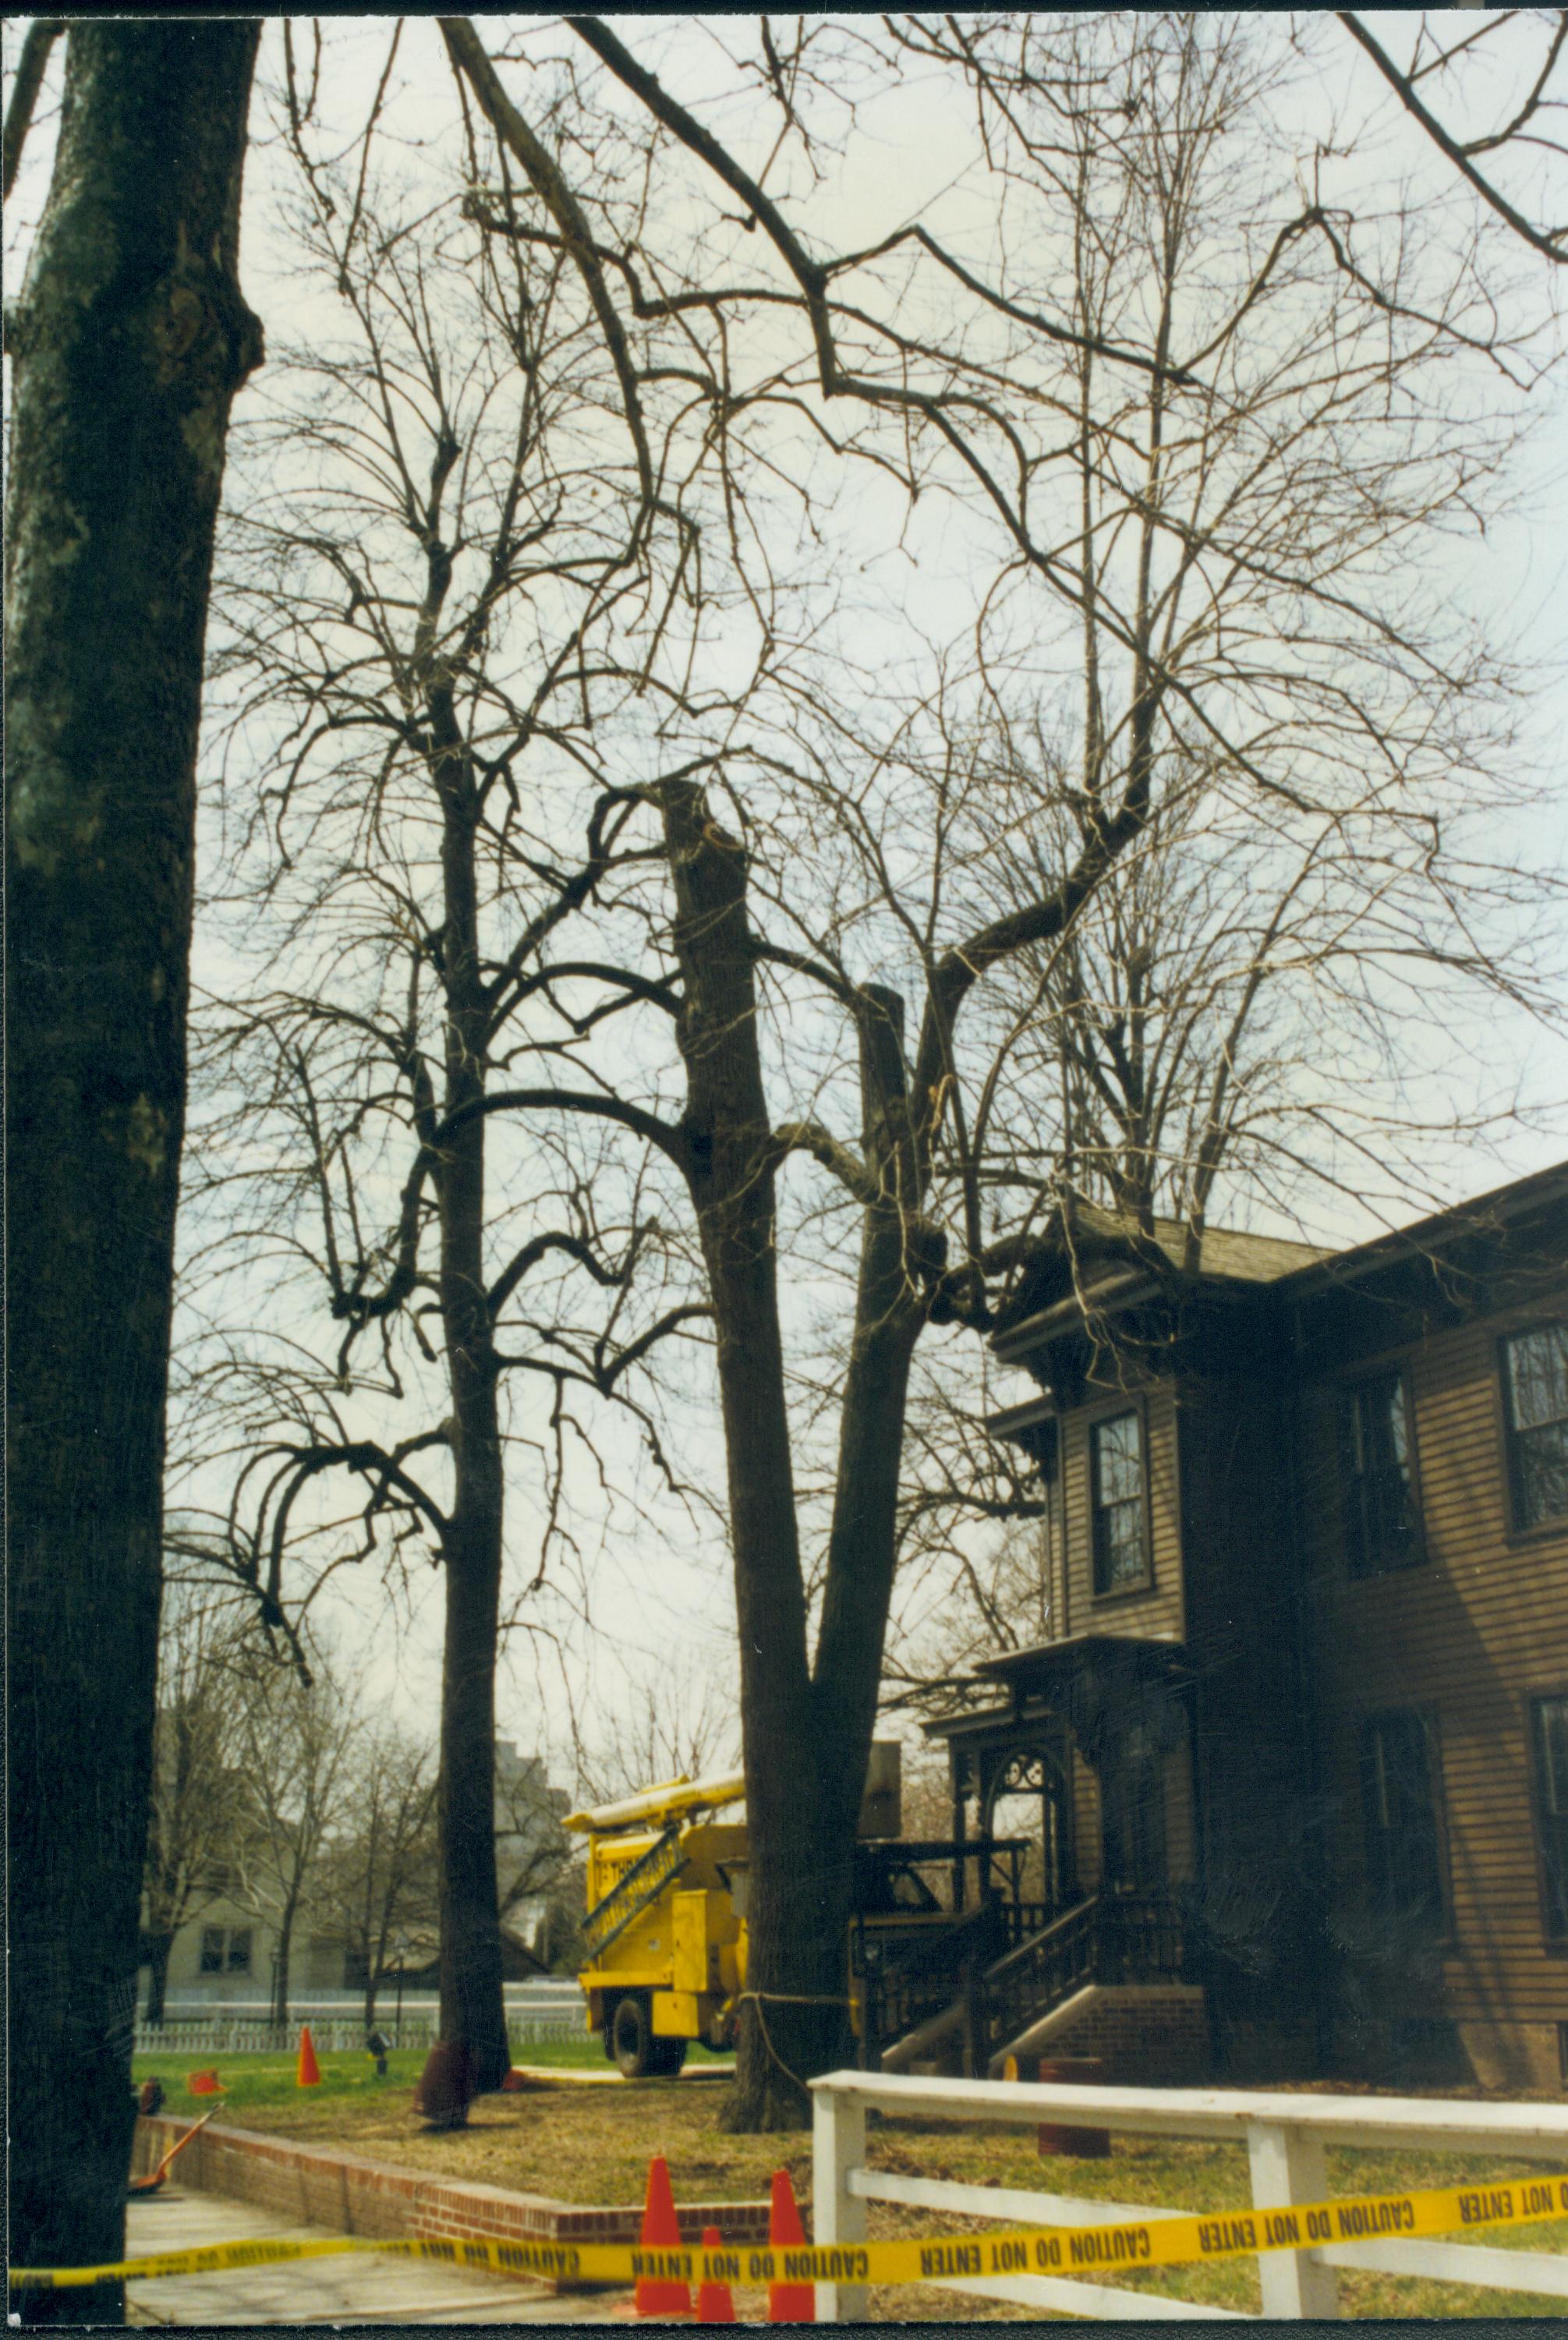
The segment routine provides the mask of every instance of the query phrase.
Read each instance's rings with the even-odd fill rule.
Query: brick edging
[[[170,2183],[263,2206],[293,2222],[317,2225],[335,2233],[382,2238],[420,2237],[630,2244],[640,2239],[640,2206],[583,2206],[376,2162],[352,2153],[215,2125],[207,2128],[180,2155],[170,2174]],[[770,2206],[764,2201],[677,2206],[682,2239],[700,2244],[703,2226],[716,2226],[725,2244],[767,2243]],[[149,2175],[175,2143],[196,2125],[184,2118],[143,2116],[136,2122],[133,2174]]]

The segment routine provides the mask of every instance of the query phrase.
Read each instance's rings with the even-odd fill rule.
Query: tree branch
[[[500,1110],[559,1110],[596,1115],[619,1123],[654,1145],[685,1173],[689,1159],[687,1141],[681,1130],[642,1108],[615,1097],[590,1093],[549,1088],[516,1088],[495,1091],[471,1100],[446,1115],[438,1125],[432,1142],[439,1149],[468,1121]]]
[[[823,263],[812,260],[764,191],[697,119],[665,92],[658,78],[640,66],[603,21],[594,16],[568,15],[566,22],[602,62],[682,144],[698,155],[742,202],[768,234],[800,287],[813,331],[823,394],[829,397],[848,392],[879,395],[882,402],[923,403],[906,393],[895,402],[894,394],[841,371],[837,358],[827,289],[833,274],[889,249],[912,234],[933,257],[987,303],[1057,340],[1174,380],[1187,379],[1139,354],[1057,325],[989,291],[968,273],[920,227],[900,230],[882,244]]]
[[[1562,245],[1566,230],[1540,231],[1525,219],[1477,169],[1464,146],[1455,141],[1424,104],[1407,76],[1403,74],[1354,12],[1335,12],[1429,137],[1494,211],[1532,247],[1558,264],[1568,263],[1568,250]]]
[[[23,43],[10,101],[0,134],[0,196],[10,197],[53,45],[66,26],[63,18],[38,18],[30,26]]]
[[[562,1232],[550,1232],[533,1237],[519,1252],[490,1289],[487,1298],[492,1324],[499,1319],[501,1310],[520,1284],[538,1263],[551,1251],[559,1251],[577,1261],[602,1287],[624,1286],[628,1270],[615,1271],[603,1266],[588,1243],[577,1236]]]
[[[628,427],[633,444],[645,516],[656,501],[654,469],[649,447],[636,372],[625,332],[608,289],[589,224],[558,164],[507,96],[489,56],[468,19],[441,16],[437,21],[454,64],[467,79],[494,131],[515,155],[560,229],[603,332],[619,382]]]

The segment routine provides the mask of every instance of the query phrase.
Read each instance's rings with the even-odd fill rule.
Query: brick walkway
[[[630,2297],[604,2292],[556,2296],[541,2285],[494,2277],[379,2254],[356,2254],[194,2276],[127,2281],[127,2322],[142,2325],[247,2326],[272,2325],[600,2323],[625,2315]],[[257,2238],[310,2239],[325,2235],[325,2227],[296,2224],[253,2204],[170,2186],[158,2196],[129,2205],[126,2257]]]

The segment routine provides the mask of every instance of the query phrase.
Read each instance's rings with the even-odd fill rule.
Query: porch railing
[[[1013,2040],[1088,1984],[1119,1985],[1189,1979],[1190,1965],[1186,1928],[1178,1907],[1168,1895],[1116,1893],[1087,1899],[1054,1919],[1025,1937],[975,1979],[968,1997],[970,2067],[981,2073]]]
[[[862,2050],[868,2067],[876,2068],[883,2049],[952,2004],[972,1978],[996,1958],[1007,1938],[1006,1904],[992,1901],[965,1915],[910,1931],[878,1925],[874,1919],[857,1919],[851,1938],[851,1968],[860,2000]]]
[[[1098,1937],[1102,1904],[1090,1899],[1076,1906],[1007,1952],[977,1978],[969,1998],[970,2061],[975,2071],[985,2072],[991,2058],[1033,2021],[1066,2001],[1074,1992],[1097,1978]]]
[[[1180,1908],[1168,1893],[1114,1893],[1099,1899],[1097,1980],[1107,1984],[1179,1981],[1194,1979],[1186,1929]]]

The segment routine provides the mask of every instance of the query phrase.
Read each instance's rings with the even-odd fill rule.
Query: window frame
[[[233,1975],[251,1975],[254,1970],[254,1928],[251,1926],[208,1925],[203,1927],[198,1951],[197,1976],[228,1977]],[[234,1952],[239,1944],[243,1944],[243,1960],[236,1962]]]
[[[1429,1556],[1425,1535],[1414,1392],[1408,1355],[1384,1360],[1373,1367],[1363,1367],[1336,1383],[1336,1435],[1338,1445],[1340,1552],[1347,1578],[1357,1584],[1399,1577],[1427,1563]],[[1392,1564],[1357,1565],[1353,1557],[1349,1522],[1352,1477],[1346,1456],[1346,1412],[1355,1407],[1361,1393],[1391,1379],[1397,1383],[1404,1423],[1412,1523],[1411,1551],[1408,1558]]]
[[[1533,1845],[1536,1869],[1543,1946],[1549,1956],[1568,1958],[1568,1879],[1563,1889],[1564,1922],[1561,1931],[1553,1931],[1546,1857],[1543,1764],[1540,1760],[1541,1743],[1537,1721],[1537,1710],[1553,1701],[1568,1705],[1568,1681],[1527,1689],[1523,1694],[1523,1716],[1525,1739]],[[1568,1830],[1568,1813],[1562,1817]]]
[[[1452,1947],[1454,1939],[1451,1849],[1448,1828],[1440,1718],[1436,1709],[1425,1705],[1379,1708],[1364,1713],[1359,1719],[1358,1754],[1362,1788],[1364,1854],[1369,1894],[1380,1906],[1380,1913],[1394,1921],[1400,1914],[1379,1885],[1374,1871],[1373,1848],[1374,1831],[1367,1800],[1373,1736],[1379,1725],[1409,1719],[1421,1728],[1427,1756],[1427,1780],[1433,1820],[1438,1892],[1438,1917],[1428,1938],[1434,1947]]]
[[[1568,1331],[1568,1314],[1534,1314],[1498,1331],[1494,1341],[1495,1397],[1502,1459],[1505,1530],[1510,1543],[1531,1543],[1548,1539],[1568,1537],[1568,1510],[1531,1525],[1523,1521],[1517,1441],[1518,1435],[1513,1418],[1513,1386],[1509,1352],[1512,1344],[1533,1334],[1562,1327]]]
[[[1144,1597],[1156,1587],[1151,1490],[1151,1454],[1146,1405],[1142,1393],[1119,1393],[1114,1400],[1104,1401],[1085,1416],[1085,1447],[1090,1597],[1096,1604]],[[1130,1416],[1137,1423],[1140,1466],[1139,1512],[1143,1550],[1143,1569],[1138,1580],[1111,1586],[1102,1585],[1097,1440],[1099,1433],[1113,1422]]]

